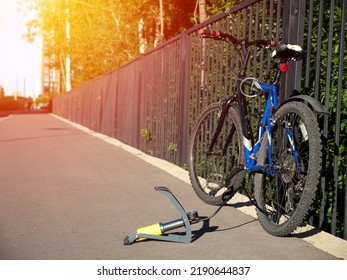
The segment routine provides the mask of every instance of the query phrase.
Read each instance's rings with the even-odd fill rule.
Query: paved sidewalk
[[[193,231],[197,238],[189,244],[154,241],[139,242],[128,246],[123,245],[124,237],[134,232],[138,228],[158,222],[165,222],[179,218],[179,214],[167,198],[154,190],[154,186],[166,186],[173,192],[187,211],[196,210],[202,215],[210,215],[216,208],[205,204],[197,198],[188,182],[185,171],[169,163],[149,156],[118,141],[69,123],[49,114],[24,114],[0,118],[0,259],[65,259],[99,260],[120,259],[124,260],[139,259],[169,260],[174,259],[202,259],[206,260],[233,259],[265,260],[278,259],[319,259],[328,260],[346,258],[347,252],[347,242],[327,234],[319,235],[315,230],[285,238],[272,237],[263,230],[254,216],[250,207],[240,207],[245,204],[238,200],[236,207],[226,207],[207,225],[198,224],[193,226]],[[304,238],[312,235],[325,237],[308,241]],[[332,247],[324,246],[328,243],[335,243]]]

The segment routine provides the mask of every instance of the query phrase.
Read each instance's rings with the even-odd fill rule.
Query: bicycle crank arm
[[[233,167],[231,171],[228,175],[225,181],[225,187],[227,187],[228,188],[232,179],[241,172],[245,170],[245,169],[244,165],[240,164],[242,165],[239,165],[235,167]],[[230,186],[233,187],[235,186]]]

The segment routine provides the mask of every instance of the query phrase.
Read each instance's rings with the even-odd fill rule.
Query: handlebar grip
[[[197,33],[201,36],[206,36],[216,38],[220,38],[221,34],[221,32],[213,30],[201,29]]]
[[[222,39],[226,39],[233,43],[235,45],[240,43],[240,41],[236,39],[236,38],[229,34],[224,33],[219,31],[206,29],[201,29],[197,32],[200,36],[214,39],[218,40]]]

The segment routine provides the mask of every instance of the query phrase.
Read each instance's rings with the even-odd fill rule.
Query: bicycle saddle
[[[281,60],[291,60],[296,61],[302,59],[303,55],[303,50],[300,45],[283,44],[278,45],[274,51],[273,50],[272,57],[274,58],[278,58]]]

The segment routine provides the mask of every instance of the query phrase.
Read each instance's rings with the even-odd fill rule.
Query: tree
[[[190,20],[193,13],[195,0],[189,0],[185,2],[178,0],[169,1],[161,0],[145,0],[137,1],[119,0],[115,1],[111,0],[21,0],[23,10],[30,10],[36,12],[36,17],[27,22],[28,29],[27,36],[28,41],[32,41],[36,36],[41,35],[45,44],[44,48],[45,56],[49,58],[51,67],[56,69],[62,82],[60,91],[68,91],[71,76],[71,86],[75,87],[113,69],[144,51],[152,48],[164,40],[176,35],[193,24]]]
[[[145,49],[147,50],[157,46],[160,43],[173,37],[193,25],[192,19],[196,0],[189,0],[185,1],[179,0],[141,0],[139,4],[139,8],[137,17],[139,20],[139,24],[142,34],[138,37],[141,37],[145,43]]]
[[[199,16],[199,22],[201,23],[207,20],[206,2],[206,1],[207,0],[198,0]]]
[[[36,18],[31,19],[27,23],[28,30],[26,36],[29,42],[33,41],[36,36],[42,36],[44,42],[43,51],[45,58],[49,58],[49,64],[52,69],[57,69],[57,73],[66,81],[66,66],[67,58],[70,54],[66,28],[67,24],[67,19],[68,13],[67,13],[69,1],[65,0],[56,1],[52,0],[29,0],[21,2],[23,11],[35,11]],[[65,85],[62,90],[66,89]]]

